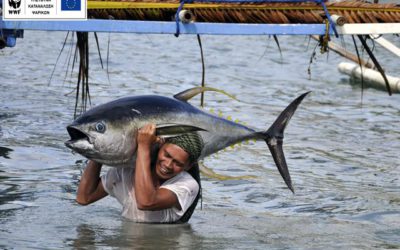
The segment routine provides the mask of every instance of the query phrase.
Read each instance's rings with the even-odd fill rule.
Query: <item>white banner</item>
[[[62,19],[67,20],[87,20],[87,0],[2,0],[3,14],[3,20],[58,20]]]

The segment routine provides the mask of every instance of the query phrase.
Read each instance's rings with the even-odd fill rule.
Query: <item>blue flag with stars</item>
[[[81,9],[81,0],[61,0],[61,10],[64,11],[80,11]]]

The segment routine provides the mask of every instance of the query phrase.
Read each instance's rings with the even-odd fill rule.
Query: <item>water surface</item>
[[[57,64],[53,78],[49,81],[65,36],[65,32],[26,32],[24,39],[18,39],[16,48],[8,48],[0,51],[0,230],[0,248],[12,249],[31,248],[46,249],[69,248],[177,248],[222,249],[353,248],[357,249],[400,248],[400,184],[398,155],[400,146],[400,100],[398,94],[390,97],[385,92],[366,88],[361,98],[361,87],[349,83],[348,78],[337,71],[337,64],[344,60],[331,53],[321,55],[317,47],[317,57],[309,64],[315,43],[303,37],[280,37],[282,56],[278,51],[272,38],[260,36],[203,36],[206,70],[206,84],[226,91],[237,96],[240,102],[214,93],[206,93],[206,109],[227,116],[262,130],[267,128],[292,99],[306,91],[312,91],[296,113],[286,131],[284,149],[296,192],[292,194],[286,187],[276,168],[265,144],[252,142],[231,148],[206,159],[203,164],[220,174],[235,176],[253,175],[257,177],[222,181],[202,175],[203,198],[188,225],[156,225],[136,224],[122,218],[116,200],[108,198],[87,207],[78,206],[74,200],[77,185],[85,165],[85,159],[66,148],[63,143],[69,138],[65,128],[73,119],[76,74],[65,73],[72,65],[68,61],[73,51],[69,40]],[[90,72],[92,106],[127,95],[156,94],[170,96],[185,89],[199,85],[201,81],[201,66],[196,36],[113,34],[99,34],[103,60],[107,53],[107,43],[110,36],[109,76],[101,67],[91,35]],[[378,46],[375,52],[389,74],[398,76],[399,60]],[[400,46],[398,37],[386,37]],[[191,102],[197,106],[200,100],[196,98]]]

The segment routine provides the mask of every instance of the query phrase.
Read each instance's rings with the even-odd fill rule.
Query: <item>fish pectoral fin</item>
[[[176,136],[187,133],[199,131],[207,131],[204,129],[196,126],[180,124],[173,124],[169,123],[167,124],[157,124],[156,127],[156,134],[157,136],[161,136],[165,138]]]
[[[201,93],[203,93],[207,91],[212,91],[220,93],[225,95],[237,101],[239,100],[234,96],[228,93],[223,90],[218,89],[210,87],[195,87],[183,91],[175,95],[174,96],[175,99],[186,102],[195,96]]]

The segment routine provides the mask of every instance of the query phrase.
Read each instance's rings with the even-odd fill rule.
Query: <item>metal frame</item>
[[[134,21],[112,20],[101,20],[69,21],[5,21],[0,18],[0,39],[6,42],[6,46],[15,46],[15,37],[22,37],[23,30],[67,31],[98,32],[105,32],[151,34],[175,34],[177,29],[176,22],[154,21]],[[202,23],[188,23],[187,24],[179,23],[180,34],[198,34],[221,35],[322,35],[326,33],[326,24],[248,24],[226,23]],[[390,34],[400,33],[400,23],[385,23],[383,24],[346,24],[342,26],[337,26],[338,34]]]
[[[99,32],[134,33],[167,34],[175,34],[176,30],[176,22],[154,21],[135,21],[113,20],[103,20],[67,21],[4,21],[0,19],[0,29],[12,29],[58,31],[76,31]],[[180,34],[201,34],[224,35],[270,35],[274,34],[279,35],[300,35],[321,34],[325,33],[325,24],[247,24],[225,23],[190,23],[186,24],[180,23]]]

